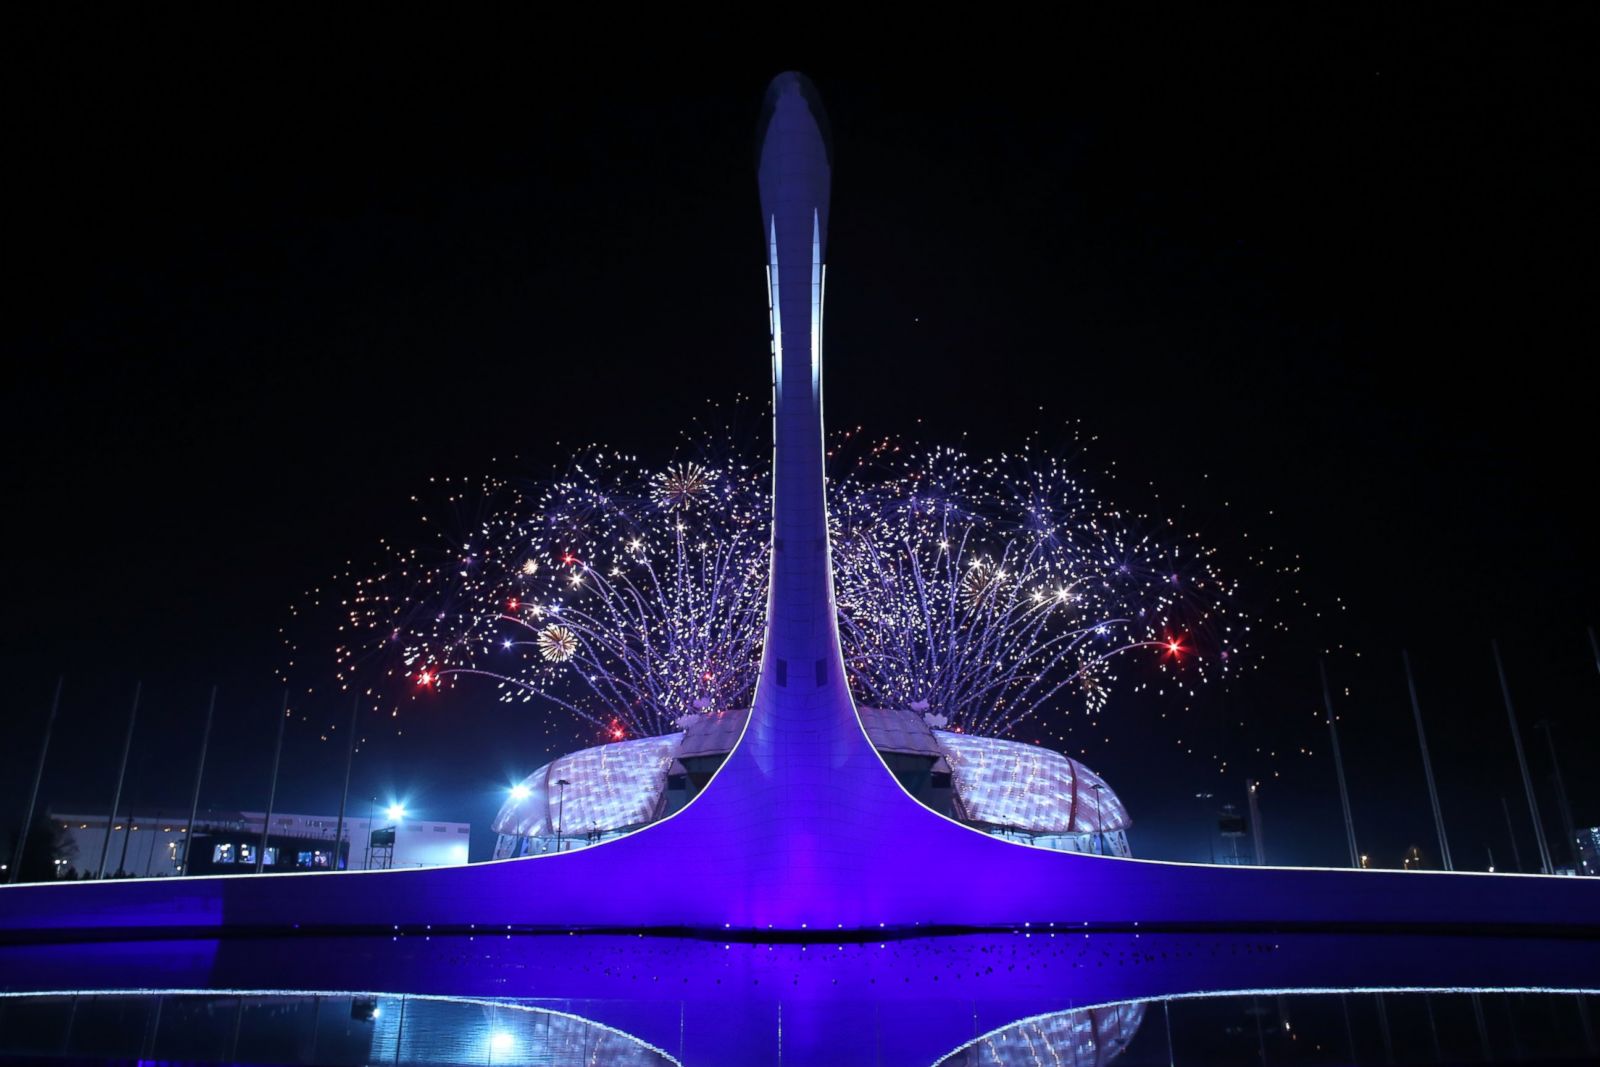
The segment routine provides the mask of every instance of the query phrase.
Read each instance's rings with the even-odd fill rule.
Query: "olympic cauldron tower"
[[[1195,866],[1057,852],[1000,840],[924,808],[901,788],[864,733],[846,681],[834,602],[824,487],[822,331],[831,155],[816,89],[798,74],[784,74],[770,85],[763,110],[759,184],[770,299],[775,449],[771,570],[766,634],[753,708],[738,743],[712,780],[684,809],[631,835],[581,850],[454,868],[95,882],[0,888],[0,939],[72,932],[74,937],[126,936],[126,932],[325,929],[472,928],[778,930],[790,936],[830,936],[840,929],[973,928],[1046,924],[1308,928],[1550,929],[1594,933],[1600,924],[1600,880],[1527,876]]]
[[[769,900],[798,885],[811,887],[805,895],[842,892],[858,898],[868,887],[835,885],[832,871],[861,869],[884,851],[883,829],[896,825],[907,798],[887,771],[860,724],[845,673],[834,595],[825,493],[823,402],[823,317],[831,163],[821,102],[810,81],[789,73],[771,83],[764,103],[758,171],[771,317],[774,435],[771,575],[762,662],[748,726],[720,776],[718,790],[741,798],[728,832],[749,843],[748,890]]]

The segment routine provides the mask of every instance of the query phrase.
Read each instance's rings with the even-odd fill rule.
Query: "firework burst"
[[[916,708],[968,732],[1005,735],[1037,715],[1101,711],[1113,690],[1117,663],[1139,649],[1167,653],[1158,669],[1173,669],[1180,659],[1172,635],[1204,632],[1209,644],[1228,639],[1226,624],[1216,627],[1234,590],[1209,565],[1205,550],[1168,543],[1099,501],[1060,462],[1033,456],[1004,456],[979,462],[955,450],[889,451],[892,463],[864,466],[831,501],[836,584],[847,663],[858,698],[871,705]],[[1207,663],[1191,656],[1195,674],[1203,676]]]
[[[537,645],[540,655],[549,663],[564,663],[570,661],[578,651],[578,643],[576,635],[567,627],[551,623],[538,631]]]
[[[400,551],[383,574],[360,580],[345,606],[340,679],[359,664],[394,663],[426,692],[472,677],[488,678],[503,699],[559,707],[601,730],[645,736],[677,730],[688,715],[749,706],[759,665],[768,576],[769,471],[723,446],[722,457],[652,468],[629,456],[596,448],[579,453],[563,474],[541,483],[486,482],[456,537],[432,561],[416,550]],[[1131,655],[1158,672],[1184,671],[1186,686],[1222,669],[1238,647],[1229,606],[1234,587],[1217,573],[1208,548],[1104,504],[1061,463],[1028,455],[978,460],[948,448],[918,451],[884,443],[858,458],[827,486],[837,605],[850,683],[859,701],[870,706],[911,708],[953,729],[1004,736],[1035,717],[1100,712],[1117,688],[1117,667]]]
[[[668,510],[680,510],[688,508],[708,495],[715,480],[715,474],[698,463],[687,462],[670,466],[650,479],[652,498],[658,506]]]

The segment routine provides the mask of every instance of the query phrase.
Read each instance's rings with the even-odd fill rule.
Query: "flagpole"
[[[1509,804],[1505,795],[1501,793],[1500,798],[1504,815],[1506,822],[1515,866],[1517,873],[1523,873],[1523,866],[1519,847],[1516,840],[1513,820],[1509,808]]]
[[[125,775],[133,737],[142,687],[142,683],[136,682],[135,689],[113,802],[107,824],[97,876],[101,878],[105,878],[105,865],[108,858],[111,838],[125,779]]]
[[[1353,824],[1351,807],[1341,754],[1325,662],[1319,657],[1319,668],[1324,698],[1327,723],[1329,729],[1350,857],[1350,867],[1360,868],[1360,856]]]
[[[12,865],[8,875],[8,882],[15,883],[19,877],[28,835],[33,821],[37,799],[55,722],[65,676],[58,676],[58,681],[54,691],[29,800],[25,816],[13,855]]]
[[[1535,832],[1535,836],[1543,874],[1553,874],[1553,867],[1530,775],[1497,641],[1491,640],[1491,647],[1506,709],[1514,746]]]
[[[285,687],[279,718],[276,745],[269,791],[269,798],[264,817],[262,834],[257,854],[256,873],[261,873],[264,868],[271,818],[274,810],[276,789],[281,761],[281,753],[288,711],[289,690]]]
[[[1565,835],[1565,851],[1573,857],[1575,869],[1579,864],[1579,857],[1575,855],[1577,842],[1576,830],[1564,781],[1559,764],[1557,747],[1553,737],[1553,725],[1547,720],[1541,720],[1535,727],[1544,731],[1549,748],[1557,794],[1557,798]]]
[[[1440,848],[1441,861],[1444,871],[1454,871],[1434,776],[1412,669],[1407,650],[1402,650],[1402,656],[1424,770]]]
[[[217,686],[211,688],[195,780],[190,814],[185,830],[184,860],[182,873],[186,876],[192,873],[192,844],[196,831],[195,824],[197,816],[203,773],[205,765],[217,694]]]
[[[339,869],[339,861],[353,761],[356,743],[356,728],[360,697],[358,693],[353,696],[350,726],[350,739],[348,745],[346,770],[338,817],[331,868],[334,872]]]

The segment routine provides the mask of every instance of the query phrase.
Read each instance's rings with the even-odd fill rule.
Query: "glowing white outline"
[[[781,291],[778,273],[778,255],[776,239],[776,219],[774,214],[770,219],[768,282],[770,327],[771,331],[775,397],[774,418],[777,418],[779,400],[782,394],[782,340],[780,299]]]
[[[813,207],[813,250],[811,293],[811,385],[813,398],[818,404],[820,413],[820,380],[822,357],[822,286],[823,268],[820,246],[820,214],[818,209]]]

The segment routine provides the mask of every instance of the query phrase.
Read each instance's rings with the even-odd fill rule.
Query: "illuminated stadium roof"
[[[943,755],[927,723],[915,712],[902,709],[885,709],[859,708],[859,715],[875,747],[882,753],[888,752],[939,757]]]
[[[1002,739],[931,730],[951,769],[952,782],[964,821],[1013,828],[1035,833],[1091,833],[1125,828],[1131,823],[1121,801],[1105,782],[1079,762],[1051,749]]]
[[[604,831],[645,824],[660,816],[668,771],[684,734],[677,733],[598,746],[568,754],[541,768],[523,782],[530,794],[525,799],[506,805],[496,823],[497,829],[511,813],[515,821],[499,832],[531,837],[553,836],[557,820],[569,832]]]
[[[1056,751],[1025,743],[931,729],[919,714],[908,710],[862,708],[859,715],[868,735],[880,753],[925,757],[935,773],[949,772],[954,816],[962,822],[1031,834],[1066,835],[1121,831],[1132,823],[1116,792],[1083,764]],[[736,744],[749,714],[747,709],[697,716],[687,721],[683,732],[601,745],[568,754],[536,770],[501,810],[493,825],[496,833],[525,838],[552,837],[560,826],[567,835],[610,834],[651,823],[667,813],[669,776],[686,774],[685,762],[725,756]]]

